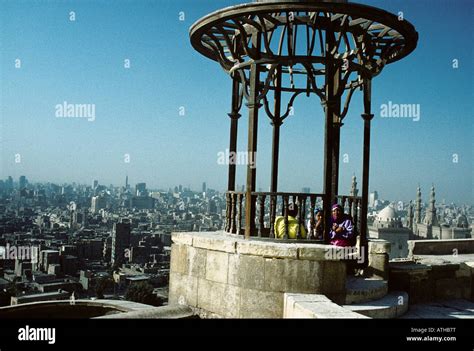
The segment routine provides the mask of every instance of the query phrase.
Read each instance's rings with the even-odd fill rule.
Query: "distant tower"
[[[82,227],[86,228],[88,225],[88,212],[87,208],[84,208],[83,210],[82,223]]]
[[[204,194],[207,190],[207,187],[206,182],[203,182],[202,185],[202,191]]]
[[[407,222],[406,224],[409,229],[413,232],[413,221],[414,217],[413,212],[413,205],[411,200],[409,203],[407,217]]]
[[[129,188],[128,179],[128,175],[126,175],[125,188],[128,189]]]
[[[94,180],[93,183],[93,189],[96,189],[98,186],[98,180]]]
[[[426,224],[434,226],[439,226],[438,221],[436,213],[435,200],[435,191],[434,184],[431,189],[430,202],[429,208],[427,209],[424,220],[424,224]]]
[[[421,196],[421,191],[420,186],[418,186],[417,191],[416,203],[415,208],[415,223],[421,223],[421,201],[422,203]]]
[[[6,182],[6,186],[7,190],[13,190],[13,178],[10,176],[9,175]]]
[[[351,187],[350,196],[357,196],[358,192],[357,185],[356,177],[354,174],[352,177],[352,182]]]
[[[369,194],[369,206],[371,207],[375,207],[375,201],[378,200],[378,193],[379,192],[375,191],[374,192]]]
[[[114,226],[114,230],[112,236],[112,242],[111,261],[112,265],[118,264],[119,266],[126,261],[124,260],[127,258],[125,254],[125,250],[129,248],[130,242],[131,224],[122,222],[123,223],[116,223]]]

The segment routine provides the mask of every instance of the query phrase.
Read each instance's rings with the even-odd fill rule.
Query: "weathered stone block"
[[[173,243],[179,244],[192,246],[193,240],[193,235],[188,233],[177,232],[179,233],[173,233],[172,235],[172,239]]]
[[[267,292],[251,289],[245,289],[241,289],[241,297],[240,318],[283,318],[283,293],[273,292]]]
[[[227,283],[228,265],[228,260],[229,254],[225,252],[213,251],[207,251],[206,265],[205,271],[206,269],[205,276],[207,280],[223,283]]]
[[[264,265],[265,259],[259,256],[245,255],[230,255],[229,264],[229,284],[251,289],[255,289],[264,290]]]
[[[264,291],[285,292],[287,285],[286,283],[285,274],[286,261],[285,259],[271,258],[266,258],[264,265],[265,265],[264,270]]]
[[[337,303],[341,304],[345,302],[345,296],[346,270],[346,266],[344,262],[331,261],[327,261],[322,263],[321,270],[321,286],[319,292],[329,297],[333,301]]]
[[[264,290],[269,291],[291,292],[312,293],[316,293],[320,287],[320,282],[321,278],[320,271],[320,267],[321,263],[317,261],[286,259],[265,259],[265,279]]]
[[[301,302],[332,302],[325,295],[315,294],[308,294],[288,293],[284,293],[284,318],[301,318],[296,315],[294,309],[295,304]]]
[[[435,280],[440,279],[446,279],[455,278],[456,274],[456,271],[459,270],[459,264],[449,264],[445,263],[447,264],[435,265],[431,265],[431,270],[429,274],[430,278]]]
[[[210,234],[206,233],[201,235],[194,235],[193,240],[193,246],[197,248],[201,248],[209,250],[226,252],[229,253],[236,253],[236,239],[230,237],[223,234]]]
[[[299,260],[285,260],[286,262],[284,278],[286,282],[286,292],[315,293],[319,292],[321,285],[321,261]]]
[[[169,304],[179,304],[193,306],[197,306],[198,288],[198,281],[196,277],[186,275],[172,272],[170,275],[169,292]]]
[[[171,250],[170,265],[170,273],[188,274],[188,250],[187,252],[188,247],[187,245],[177,244],[172,244]]]
[[[327,260],[338,260],[335,255],[331,255],[334,251],[340,249],[340,248],[330,245],[316,244],[300,244],[298,250],[298,258],[304,260],[314,260],[318,261]]]
[[[373,274],[381,277],[384,279],[388,279],[389,269],[389,259],[388,254],[370,254],[369,257],[369,271]]]
[[[199,279],[198,284],[199,288],[198,297],[198,307],[202,309],[215,314],[221,317],[228,318],[239,318],[241,292],[240,288],[226,284],[210,281],[203,279]]]
[[[293,244],[273,243],[254,241],[239,241],[237,243],[236,250],[238,254],[242,254],[258,256],[280,258],[297,258],[297,249]]]
[[[435,295],[437,299],[459,299],[463,297],[463,288],[460,282],[456,279],[440,279],[435,281]]]
[[[389,254],[391,250],[391,243],[388,241],[381,239],[370,239],[368,243],[368,246],[369,254]]]
[[[188,247],[188,273],[195,277],[201,278],[205,278],[206,274],[207,251],[203,249],[192,247]]]

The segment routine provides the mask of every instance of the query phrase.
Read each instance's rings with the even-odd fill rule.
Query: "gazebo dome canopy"
[[[374,7],[342,1],[276,1],[258,0],[254,2],[228,7],[210,14],[197,21],[190,29],[190,36],[193,47],[203,55],[218,62],[229,73],[240,70],[248,70],[251,64],[255,62],[262,65],[262,70],[267,71],[270,77],[278,64],[283,74],[291,75],[288,91],[318,91],[316,77],[324,75],[325,67],[329,61],[337,61],[349,78],[344,82],[346,90],[361,83],[359,78],[349,77],[351,72],[373,77],[378,74],[386,64],[399,60],[415,49],[418,37],[414,27],[409,22],[383,10]],[[326,40],[327,36],[334,36],[335,47],[330,51],[326,50]],[[305,75],[309,78],[304,80],[304,86],[299,85],[293,77],[297,75]]]

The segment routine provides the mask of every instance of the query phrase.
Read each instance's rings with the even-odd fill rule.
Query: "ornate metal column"
[[[371,121],[374,115],[371,112],[371,78],[365,78],[363,82],[363,97],[364,113],[361,115],[364,120],[363,154],[363,163],[362,186],[361,216],[360,237],[360,246],[365,248],[365,257],[367,257],[367,216],[368,206],[369,184],[370,147],[370,135]]]
[[[240,87],[240,83],[238,79],[234,77],[232,81],[232,110],[228,115],[231,121],[230,130],[229,157],[228,184],[228,191],[235,191],[235,182],[236,170],[235,157],[237,149],[237,140],[238,120],[241,116],[239,112],[241,107],[242,99],[239,93]]]
[[[259,66],[255,63],[251,65],[250,72],[250,96],[248,102],[249,115],[248,132],[248,157],[246,190],[245,207],[245,238],[249,238],[255,229],[255,202],[251,193],[255,191],[256,185],[256,161],[257,143],[258,121],[258,112],[260,105],[257,98],[258,94],[259,74]]]
[[[281,116],[281,88],[282,69],[280,65],[276,69],[275,85],[276,87],[274,93],[274,113],[273,118],[271,118],[273,128],[272,141],[272,154],[271,173],[271,177],[270,192],[276,192],[278,187],[278,169],[279,153],[280,131],[280,127],[282,123]]]
[[[340,117],[341,113],[340,109],[341,101],[340,87],[341,81],[341,64],[340,60],[335,60],[329,53],[333,52],[335,48],[335,39],[334,32],[328,31],[326,34],[326,40],[325,51],[326,55],[325,76],[325,97],[323,101],[325,112],[325,133],[324,176],[324,188],[325,198],[323,204],[323,210],[325,222],[323,238],[325,242],[329,242],[329,226],[331,215],[331,206],[335,201],[338,194],[339,162],[340,126]]]

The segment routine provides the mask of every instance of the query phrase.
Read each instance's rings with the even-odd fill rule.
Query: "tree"
[[[0,306],[9,306],[11,303],[11,297],[17,296],[19,292],[19,290],[17,286],[17,281],[21,280],[20,279],[19,277],[15,277],[13,281],[9,282],[8,286],[2,291],[0,291]]]
[[[98,280],[95,287],[95,293],[97,298],[100,299],[104,299],[104,291],[105,291],[113,286],[113,282],[111,278],[109,277],[102,277],[98,279]]]
[[[162,300],[156,296],[153,292],[153,286],[147,282],[140,282],[135,284],[131,284],[128,288],[126,292],[125,298],[130,301],[156,306],[162,306]]]

